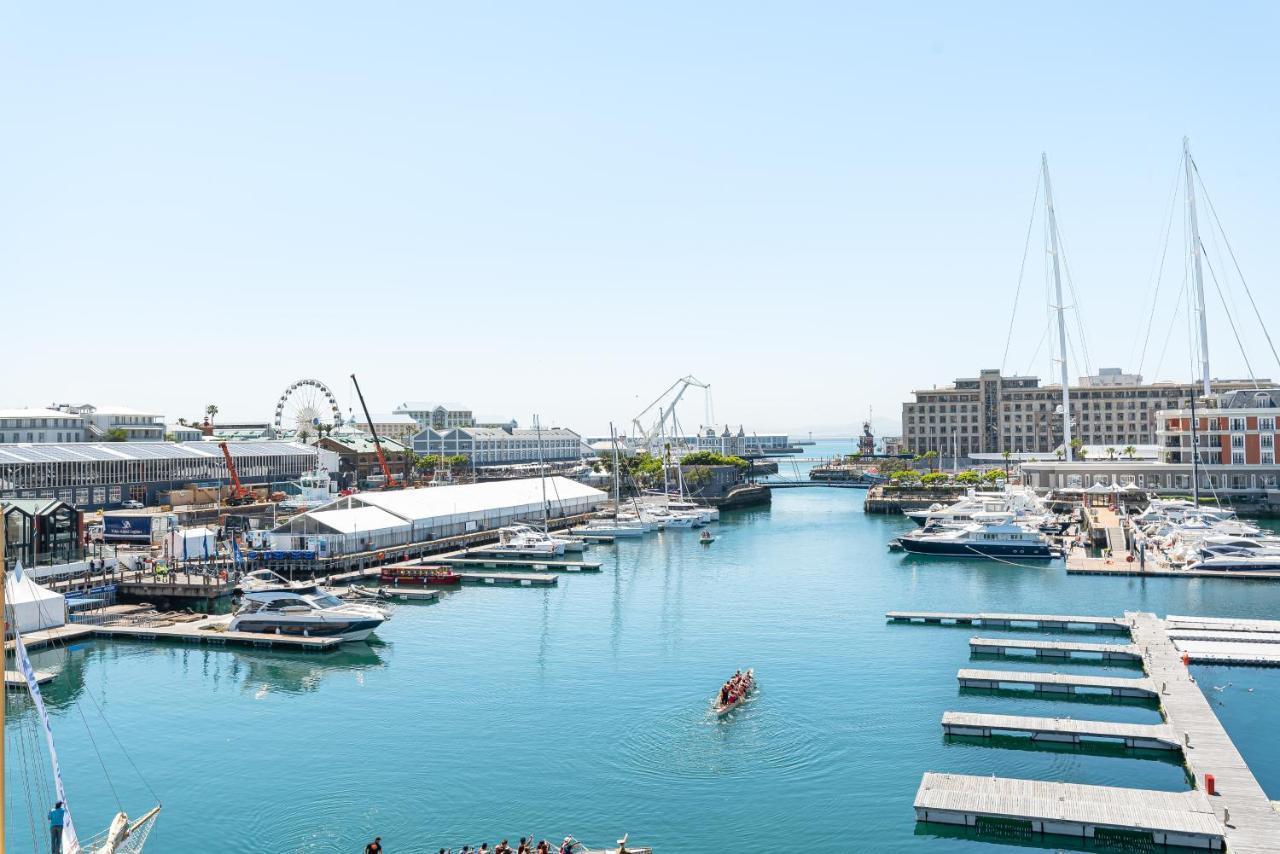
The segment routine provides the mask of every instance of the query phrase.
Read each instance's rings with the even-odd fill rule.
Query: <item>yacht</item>
[[[257,633],[286,634],[320,637],[340,636],[344,641],[363,641],[389,617],[389,611],[375,605],[344,601],[315,585],[291,583],[269,570],[259,570],[241,581],[242,594],[239,606],[228,625],[228,630]]]
[[[972,492],[950,505],[933,504],[926,510],[909,511],[905,514],[923,527],[933,523],[940,523],[953,525],[971,522],[977,513],[994,513],[1005,512],[1013,514],[1017,519],[1051,516],[1038,496],[1032,490],[1011,488],[1003,492]]]
[[[545,557],[561,556],[565,553],[566,542],[534,528],[524,525],[518,525],[499,528],[499,542],[484,549],[494,554],[524,556]]]
[[[918,554],[943,555],[955,557],[1008,557],[1048,559],[1058,556],[1045,534],[1016,522],[1010,513],[982,513],[976,513],[970,523],[958,528],[924,528],[901,536],[896,543],[905,551]]]
[[[648,531],[647,527],[642,523],[621,518],[615,519],[611,517],[607,519],[603,518],[592,519],[584,526],[572,529],[571,533],[581,536],[605,536],[619,538],[641,537]]]
[[[1280,551],[1260,550],[1248,551],[1243,550],[1233,553],[1203,553],[1201,558],[1188,564],[1187,568],[1193,570],[1201,570],[1231,572],[1247,571],[1254,572],[1280,572]]]

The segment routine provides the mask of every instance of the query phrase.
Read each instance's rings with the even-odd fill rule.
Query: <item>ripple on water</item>
[[[820,748],[817,729],[805,721],[770,708],[765,695],[756,694],[724,718],[717,718],[709,706],[671,710],[641,723],[620,744],[615,757],[619,770],[658,780],[717,780],[746,777],[767,771],[771,780],[815,780],[831,772],[831,750]]]

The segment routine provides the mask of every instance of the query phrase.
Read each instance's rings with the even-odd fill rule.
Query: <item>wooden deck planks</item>
[[[1005,715],[948,711],[942,716],[942,727],[946,733],[956,735],[977,735],[989,737],[993,734],[1010,733],[1025,733],[1036,739],[1076,742],[1082,739],[1103,739],[1123,741],[1127,746],[1177,750],[1181,748],[1177,731],[1165,724],[1151,725],[1075,719]]]
[[[965,625],[971,624],[1007,628],[1030,626],[1039,628],[1066,629],[1076,626],[1108,631],[1127,632],[1127,624],[1121,618],[1096,616],[1000,613],[992,612],[970,613],[913,611],[892,611],[885,613],[889,621],[901,622],[950,623]]]
[[[1231,814],[1223,829],[1231,854],[1262,854],[1276,851],[1280,833],[1280,817],[1221,724],[1198,685],[1181,661],[1181,654],[1166,633],[1167,623],[1148,613],[1128,612],[1124,615],[1130,622],[1135,643],[1147,650],[1146,667],[1150,678],[1162,687],[1161,700],[1167,724],[1189,737],[1189,746],[1183,751],[1188,768],[1193,772],[1198,786],[1204,787],[1206,772],[1215,776],[1217,795],[1206,799],[1219,819]],[[1198,623],[1243,625],[1250,621],[1227,621],[1175,617],[1170,620],[1175,623],[1193,621]],[[1252,621],[1265,622],[1280,627],[1277,621]]]
[[[1050,673],[1027,671],[1003,671],[966,668],[958,671],[957,678],[962,688],[977,688],[996,689],[1003,685],[1033,685],[1039,693],[1077,693],[1079,689],[1107,690],[1114,696],[1145,697],[1154,698],[1158,696],[1156,685],[1151,679],[1140,677],[1121,677]]]
[[[1133,644],[1108,644],[1029,640],[1005,638],[988,638],[974,637],[969,640],[971,653],[998,655],[1007,654],[1009,650],[1019,650],[1035,652],[1038,657],[1070,658],[1074,657],[1099,658],[1103,660],[1120,660],[1141,661],[1141,651]]]

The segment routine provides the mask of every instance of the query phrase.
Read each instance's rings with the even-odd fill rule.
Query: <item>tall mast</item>
[[[0,515],[0,626],[7,624],[7,616],[5,612],[5,597],[8,577],[7,573],[6,524],[2,515]],[[7,803],[4,790],[5,770],[4,740],[0,736],[0,803]],[[5,716],[8,692],[7,687],[0,696],[0,734],[4,733]],[[5,851],[5,836],[4,821],[0,818],[0,854]],[[4,661],[0,655],[0,662]]]
[[[620,511],[620,466],[618,448],[618,440],[612,423],[610,423],[611,438],[613,447],[614,467],[615,503],[615,509],[614,516],[615,524],[618,520]]]
[[[1052,263],[1054,276],[1059,347],[1060,376],[1062,391],[1064,460],[1069,462],[1073,461],[1072,436],[1067,354],[1067,343],[1065,329],[1065,316],[1060,267],[1060,253],[1059,238],[1046,153],[1042,153],[1042,169],[1045,192],[1045,201],[1050,233]]]
[[[548,523],[548,509],[546,493],[546,480],[542,446],[539,416],[535,414],[533,419],[537,437],[539,470],[541,482],[542,496],[542,520],[544,533],[548,532],[549,528]]]
[[[1201,261],[1202,246],[1199,234],[1195,200],[1195,189],[1194,166],[1189,147],[1189,138],[1184,136],[1183,142],[1186,183],[1186,199],[1190,228],[1191,247],[1193,259],[1194,280],[1199,326],[1200,360],[1202,389],[1205,397],[1211,394],[1206,312]]]
[[[1198,508],[1200,504],[1198,474],[1199,455],[1197,430],[1198,426],[1195,405],[1196,389],[1193,383],[1190,390],[1191,428],[1192,477],[1193,504]]]

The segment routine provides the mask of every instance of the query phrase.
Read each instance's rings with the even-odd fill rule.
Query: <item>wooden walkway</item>
[[[1214,630],[1280,634],[1280,620],[1196,617],[1168,615],[1164,622],[1169,630]]]
[[[4,683],[6,688],[15,689],[26,689],[26,680],[22,673],[16,671],[4,670]],[[53,680],[54,674],[47,671],[35,670],[34,674],[36,678],[37,685],[43,685]]]
[[[1109,644],[1022,640],[1017,639],[972,637],[969,642],[971,654],[998,655],[1013,657],[1023,657],[1015,653],[1029,652],[1036,658],[1081,658],[1106,661],[1142,661],[1140,649],[1131,644]]]
[[[1201,689],[1181,661],[1181,654],[1166,634],[1166,622],[1149,613],[1127,612],[1124,617],[1131,622],[1134,642],[1146,651],[1146,666],[1150,679],[1161,686],[1161,701],[1166,722],[1183,735],[1188,746],[1183,750],[1187,765],[1201,791],[1206,790],[1205,774],[1215,777],[1216,795],[1206,798],[1214,814],[1221,821],[1228,849],[1234,854],[1273,854],[1280,845],[1280,817],[1219,721]],[[1172,622],[1191,621],[1198,623],[1246,625],[1249,621],[1222,621],[1197,618],[1170,618]]]
[[[1223,579],[1280,581],[1280,573],[1272,572],[1246,571],[1194,570],[1170,565],[1154,552],[1148,552],[1144,561],[1139,562],[1135,553],[1133,562],[1126,560],[1130,552],[1120,552],[1108,557],[1090,556],[1085,549],[1077,547],[1069,551],[1066,560],[1066,570],[1069,574],[1152,577],[1210,578]]]
[[[914,801],[918,821],[981,827],[981,818],[1024,821],[1030,834],[1061,834],[1079,838],[1103,836],[1106,830],[1150,832],[1155,843],[1219,850],[1223,849],[1223,828],[1208,805],[1206,796],[1198,792],[1170,792],[1002,778],[932,773],[925,774]]]
[[[991,628],[1071,630],[1078,629],[1127,633],[1128,627],[1124,620],[1112,617],[1048,615],[1039,614],[971,613],[905,611],[889,611],[885,617],[892,622],[907,622],[977,626]]]
[[[522,557],[508,558],[472,553],[434,558],[429,562],[458,567],[478,567],[488,569],[522,569],[540,571],[597,572],[601,571],[601,563],[597,561],[586,561]]]
[[[166,640],[217,646],[232,645],[264,648],[321,651],[336,650],[343,641],[336,637],[312,637],[207,629],[202,627],[215,622],[217,618],[194,623],[176,624],[169,626],[93,626],[93,636],[100,637],[153,641]]]
[[[547,573],[540,573],[524,574],[506,571],[488,572],[456,572],[463,585],[472,585],[476,584],[485,585],[535,587],[545,587],[558,585],[558,576]]]
[[[1178,640],[1175,645],[1180,652],[1186,654],[1190,661],[1199,664],[1217,664],[1251,666],[1280,666],[1280,646],[1275,643],[1251,643]]]
[[[1151,679],[1126,677],[1094,676],[1023,671],[1004,671],[973,669],[966,668],[958,671],[957,677],[960,687],[993,690],[1006,687],[1030,685],[1036,693],[1057,694],[1108,694],[1115,697],[1155,698],[1159,696],[1155,684]]]
[[[1181,750],[1181,745],[1174,729],[1166,724],[1150,725],[1058,718],[1001,715],[947,711],[942,717],[942,727],[945,734],[988,737],[1007,734],[1026,734],[1034,741],[1064,742],[1078,744],[1085,740],[1119,742],[1128,748],[1144,749]]]

